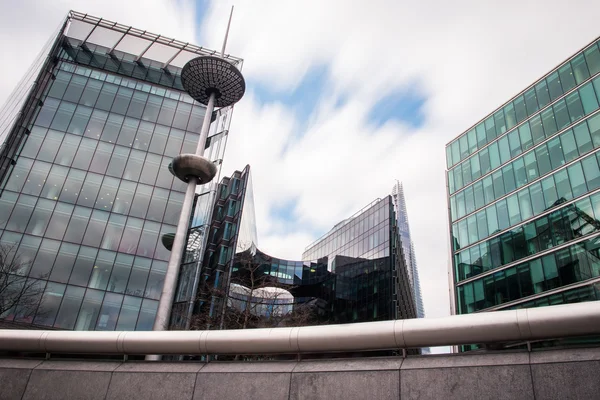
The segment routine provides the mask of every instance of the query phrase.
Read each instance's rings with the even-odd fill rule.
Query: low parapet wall
[[[344,399],[566,399],[589,399],[600,398],[600,348],[579,349],[446,355],[399,358],[368,358],[271,362],[218,362],[204,363],[182,362],[119,362],[6,359],[0,359],[0,398],[5,399],[179,399],[259,399],[263,400],[278,399]]]

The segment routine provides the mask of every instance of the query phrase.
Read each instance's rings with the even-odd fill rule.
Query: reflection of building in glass
[[[251,306],[255,315],[268,316],[290,314],[290,320],[278,320],[277,324],[307,323],[307,321],[330,323],[362,322],[416,317],[416,312],[413,297],[398,237],[395,215],[390,196],[375,201],[352,217],[336,225],[329,233],[307,248],[303,256],[305,261],[286,260],[273,257],[258,250],[250,169],[248,165],[243,171],[236,171],[231,178],[223,178],[219,187],[199,282],[196,287],[183,271],[181,272],[178,293],[189,302],[173,314],[172,328],[187,328],[194,317],[209,315],[211,328],[228,327],[230,308],[242,311]],[[305,314],[310,309],[310,320]],[[193,313],[188,307],[193,303]],[[195,287],[198,295],[192,295]],[[303,319],[298,319],[301,312]]]
[[[419,275],[413,241],[411,240],[409,221],[402,183],[398,182],[394,186],[392,192],[392,199],[397,219],[397,224],[405,262],[407,269],[409,279],[413,292],[417,314],[417,318],[422,318],[425,316],[420,284]]]
[[[454,311],[459,314],[505,309],[540,306],[600,299],[600,221],[600,139],[600,49],[597,40],[566,61],[447,145],[447,176],[450,211]]]
[[[71,12],[59,32],[10,100],[9,107],[2,112],[1,138],[6,138],[0,150],[0,242],[14,247],[20,258],[31,265],[25,272],[32,280],[38,279],[43,295],[37,313],[27,317],[18,306],[1,316],[5,320],[65,329],[88,330],[147,330],[152,328],[170,251],[159,243],[175,231],[186,185],[173,177],[167,168],[173,157],[196,147],[205,107],[192,100],[183,90],[180,77],[181,69],[189,59],[212,53],[204,49],[101,19]],[[227,132],[227,109],[216,111],[205,155],[218,164],[223,154]],[[188,243],[187,259],[202,253],[204,225],[197,223]],[[216,185],[203,186],[198,197],[196,221],[203,219],[201,204],[211,204]],[[235,64],[241,60],[229,58]]]

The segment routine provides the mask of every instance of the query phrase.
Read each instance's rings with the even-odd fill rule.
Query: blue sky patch
[[[247,82],[249,89],[253,91],[261,103],[274,102],[278,102],[289,108],[300,117],[308,117],[314,110],[323,91],[327,86],[328,70],[326,66],[318,66],[310,69],[296,88],[290,91],[275,91],[264,84],[252,81]]]
[[[368,121],[379,126],[391,120],[396,120],[414,128],[420,128],[424,123],[424,117],[423,106],[426,100],[425,96],[421,95],[415,90],[405,90],[390,94],[378,101],[368,114]]]

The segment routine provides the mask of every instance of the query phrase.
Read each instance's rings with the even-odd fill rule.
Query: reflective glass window
[[[502,164],[506,162],[511,158],[509,145],[507,136],[503,136],[498,142],[498,145],[500,153],[500,159]]]
[[[95,207],[106,211],[110,211],[114,203],[120,182],[118,179],[113,178],[109,177],[105,177],[96,200]]]
[[[55,97],[53,98],[61,99],[67,87],[72,76],[70,73],[60,70],[55,74],[55,79],[52,83],[48,96]]]
[[[565,160],[567,163],[578,157],[579,153],[578,154],[577,146],[574,135],[572,130],[569,130],[560,135],[560,139],[562,150],[564,154]]]
[[[557,71],[558,72],[554,72],[547,77],[546,80],[548,84],[548,88],[551,100],[553,101],[559,97],[563,94],[563,91],[561,85],[559,76],[559,72]]]
[[[96,326],[96,330],[103,331],[111,331],[115,329],[117,322],[123,299],[122,295],[111,293],[106,293],[98,318]]]
[[[600,72],[600,52],[598,48],[598,44],[595,44],[583,52],[589,71],[592,76]]]
[[[488,176],[482,180],[483,184],[483,187],[485,202],[487,204],[491,203],[495,198],[494,193],[493,181],[491,176]]]
[[[521,217],[520,212],[518,196],[517,194],[513,194],[506,199],[507,203],[510,225],[514,225],[521,221]]]
[[[521,216],[521,220],[526,220],[533,216],[533,211],[530,196],[529,190],[523,190],[518,193],[518,200]]]
[[[175,114],[173,121],[172,126],[176,128],[185,130],[187,126],[191,111],[192,105],[183,102],[179,102]],[[450,147],[448,147],[448,154],[451,154]]]
[[[93,268],[96,256],[97,256],[98,250],[95,248],[81,246],[81,247],[77,256],[73,270],[68,283],[80,286],[86,286],[89,280],[90,275]]]
[[[144,218],[148,209],[153,190],[152,186],[145,185],[139,184],[136,190],[133,201],[133,205],[130,211],[130,215],[141,218]]]
[[[546,105],[550,103],[550,96],[547,84],[545,80],[540,81],[536,86],[535,84],[535,90],[539,105],[540,108],[542,108],[546,106]]]
[[[177,156],[181,152],[181,148],[183,143],[185,132],[177,129],[172,128],[170,132],[164,154],[167,156],[173,157]]]
[[[72,270],[80,247],[77,245],[63,242],[59,250],[51,273],[49,277],[50,280],[65,283],[69,282],[68,281]]]
[[[48,176],[41,192],[40,196],[45,198],[57,200],[61,193],[63,185],[67,176],[68,168],[56,165],[53,165]]]
[[[591,83],[588,83],[582,87],[578,90],[583,106],[585,114],[589,114],[598,108],[598,101]]]
[[[54,118],[51,123],[50,128],[56,130],[64,132],[66,131],[68,126],[75,111],[76,105],[71,103],[65,102],[61,102],[57,110]]]
[[[588,129],[588,125],[585,123],[581,123],[573,128],[573,130],[578,149],[579,154],[584,154],[593,149],[594,145],[592,144],[592,140]]]
[[[17,201],[19,195],[13,192],[5,191],[0,198],[0,217],[0,229],[3,229],[6,225],[13,209]]]
[[[509,218],[506,200],[502,200],[495,204],[495,205],[498,218],[498,223],[500,231],[501,230],[508,228],[509,224]]]
[[[104,292],[97,290],[87,289],[79,313],[75,326],[75,330],[94,330],[98,317],[104,296]]]
[[[149,95],[146,105],[142,115],[142,119],[146,121],[155,122],[157,121],[158,116],[162,104],[163,98],[158,96],[153,95]]]
[[[140,311],[140,313],[136,327],[136,330],[145,331],[152,330],[158,305],[158,301],[148,299],[144,299]]]
[[[103,82],[93,79],[89,79],[81,97],[79,103],[90,107],[94,106],[100,93],[102,86]]]
[[[105,173],[113,151],[114,145],[108,143],[100,142],[97,147],[92,160],[89,170],[96,173],[103,174]]]
[[[502,176],[503,176],[505,192],[508,193],[513,192],[516,188],[516,183],[512,164],[510,164],[502,168]]]
[[[85,132],[92,115],[93,109],[79,105],[76,109],[67,129],[66,128],[66,132],[79,136],[84,135]]]
[[[68,175],[62,188],[61,193],[59,199],[61,202],[76,203],[78,197],[84,182],[86,174],[86,172],[81,170],[71,169]]]
[[[144,296],[144,293],[151,265],[151,260],[146,258],[136,257],[133,266],[127,287],[126,292],[124,293],[137,296]]]
[[[55,131],[50,129],[47,134],[39,152],[37,156],[38,159],[44,161],[52,162],[56,156],[59,149],[65,133]]]
[[[25,145],[21,151],[20,156],[34,158],[36,157],[41,146],[46,136],[47,129],[42,128],[40,127],[34,126],[29,134],[26,139]]]
[[[136,254],[140,256],[149,257],[153,257],[155,250],[157,246],[157,242],[159,235],[160,228],[160,224],[155,222],[146,221],[143,228]],[[158,245],[162,245],[160,242]]]
[[[128,214],[132,203],[137,184],[133,182],[122,181],[119,188],[117,195],[114,201],[113,212],[124,214]]]
[[[140,174],[143,166],[146,153],[142,151],[138,150],[131,150],[128,162],[123,175],[123,179],[127,179],[130,180],[135,181],[139,180]]]
[[[135,91],[129,104],[126,115],[137,119],[141,118],[148,98],[148,94],[140,91]]]
[[[485,205],[485,199],[484,195],[483,182],[479,181],[480,182],[476,182],[473,186],[474,196],[475,205],[475,209],[479,209]]]
[[[87,138],[83,138],[75,155],[72,165],[73,167],[78,169],[87,170],[89,166],[96,148],[98,141]]]
[[[121,86],[118,90],[114,101],[111,108],[111,111],[116,113],[125,114],[128,109],[128,107],[133,95],[133,91],[132,89]]]
[[[115,146],[110,159],[106,172],[107,175],[114,176],[120,178],[123,174],[129,155],[130,149],[125,147],[119,146]]]
[[[581,163],[577,162],[567,168],[568,175],[572,190],[573,198],[577,197],[587,192],[587,187]],[[591,156],[592,160],[596,162],[595,157]]]
[[[62,142],[59,150],[54,162],[61,165],[67,166],[71,166],[72,163],[82,138],[77,136],[66,134]]]
[[[494,141],[488,148],[490,159],[491,168],[494,169],[500,166],[500,155],[498,151],[498,143]]]
[[[589,71],[585,62],[584,55],[580,54],[574,58],[571,62],[571,64],[577,84],[581,84],[584,81],[589,78]]]
[[[148,122],[142,121],[139,126],[137,134],[133,144],[133,148],[142,150],[147,151],[149,147],[152,136],[154,130],[155,124]]]
[[[74,103],[78,102],[82,94],[87,82],[87,78],[79,75],[74,75],[70,81],[65,93],[64,94],[63,99]]]
[[[48,282],[45,289],[35,318],[33,322],[38,325],[52,326],[58,312],[65,290],[65,286],[66,285],[52,282]]]
[[[521,157],[513,162],[513,166],[516,184],[517,188],[521,187],[527,183],[528,182],[527,177],[527,172],[525,166],[524,159]]]
[[[559,100],[552,108],[558,132],[568,126],[571,122],[567,108],[565,100]]]
[[[75,243],[81,243],[92,211],[91,209],[85,207],[81,207],[77,206],[74,210],[65,235],[64,240],[69,241]]]
[[[54,207],[56,203],[54,201],[43,199],[39,199],[34,209],[26,229],[25,232],[26,233],[38,236],[43,236],[45,231],[47,227],[53,211]]]
[[[96,199],[103,179],[102,175],[95,174],[90,172],[86,176],[85,180],[80,192],[77,202],[77,204],[82,206],[93,207],[96,203]]]
[[[533,140],[535,144],[539,143],[545,139],[544,131],[543,129],[541,117],[540,115],[535,115],[529,122],[530,128],[532,135]]]
[[[593,157],[587,157],[581,162],[585,176],[585,180],[590,191],[597,189],[600,185],[600,172],[597,161],[596,157],[592,156]]]
[[[565,93],[577,85],[574,78],[572,69],[570,63],[568,63],[562,67],[558,70],[561,84],[563,89]]]
[[[110,213],[98,210],[94,210],[91,215],[82,243],[85,245],[99,247],[108,221],[109,214]]]
[[[135,218],[129,217],[127,221],[122,239],[120,244],[119,251],[125,253],[131,254],[135,254],[138,244],[141,233],[142,232],[143,220]]]
[[[600,145],[600,114],[598,114],[588,120],[587,123],[594,147],[599,147]]]
[[[34,123],[39,126],[48,128],[50,125],[58,109],[60,101],[50,98],[46,98],[42,107]]]
[[[117,144],[124,146],[129,147],[133,146],[134,141],[140,121],[136,119],[130,118],[125,118],[121,130],[117,139]]]
[[[105,83],[102,88],[94,108],[96,108],[107,111],[111,109],[114,99],[118,90],[118,86],[109,83]]]
[[[15,206],[8,222],[6,226],[6,229],[19,232],[24,232],[28,224],[30,218],[33,213],[37,198],[21,194]]]
[[[536,94],[534,88],[532,88],[527,91],[526,91],[524,95],[527,112],[528,116],[539,110],[539,107]]]
[[[568,176],[567,171],[564,169],[554,174],[554,179],[556,187],[558,199],[564,199],[568,200],[573,198],[571,187]]]
[[[65,233],[72,213],[74,208],[72,205],[59,202],[54,210],[51,218],[49,222],[47,231],[45,235],[46,236],[54,239],[61,240]]]
[[[73,329],[75,324],[76,320],[83,298],[85,292],[84,288],[68,285],[65,291],[61,305],[54,324],[54,327],[64,329]]]
[[[109,278],[111,274],[113,265],[115,261],[116,253],[109,251],[104,250],[100,250],[97,257],[95,264],[92,270],[92,272],[88,286],[89,287],[97,289],[106,290]]]
[[[84,133],[86,137],[98,140],[100,138],[105,126],[109,114],[107,112],[95,109],[93,111],[88,124]]]
[[[116,330],[134,330],[137,322],[138,316],[142,301],[143,299],[129,296],[125,296],[118,320]]]
[[[164,211],[166,207],[169,194],[168,190],[157,188],[155,188],[153,192],[147,215],[146,216],[147,219],[159,222],[163,220]]]
[[[124,117],[120,115],[111,113],[109,114],[105,124],[104,125],[100,139],[100,140],[111,143],[116,143],[120,131],[122,127],[124,121]]]
[[[560,140],[558,137],[551,140],[547,143],[551,166],[552,169],[556,169],[565,164],[565,160]]]

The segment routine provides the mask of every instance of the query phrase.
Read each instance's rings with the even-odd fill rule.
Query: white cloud
[[[448,232],[444,176],[445,163],[444,144],[596,37],[600,3],[582,0],[569,2],[492,1],[393,1],[349,2],[341,0],[318,1],[237,0],[227,52],[245,58],[244,73],[249,83],[259,83],[284,96],[300,84],[304,75],[313,68],[326,67],[326,84],[319,93],[310,93],[318,104],[310,117],[280,102],[260,100],[251,92],[236,106],[223,173],[252,164],[260,247],[275,256],[298,259],[306,245],[340,220],[352,214],[373,199],[388,194],[396,178],[403,181],[419,266],[427,316],[448,315],[447,265],[448,261]],[[26,0],[5,5],[0,16],[0,43],[5,57],[0,66],[0,105],[70,8],[190,42],[196,35],[194,3],[190,0],[102,1],[60,1]],[[368,110],[386,95],[414,86],[426,96],[424,125],[417,130],[393,121],[377,128],[368,121]],[[211,1],[201,32],[200,45],[220,50],[231,1]],[[273,218],[273,209],[290,206],[290,220]],[[332,106],[343,98],[342,106]]]
[[[252,94],[242,100],[236,109],[224,173],[249,163],[253,166],[259,237],[263,250],[284,258],[298,258],[308,243],[303,237],[327,230],[338,221],[349,216],[373,199],[388,194],[395,178],[403,181],[420,272],[426,312],[431,317],[448,315],[448,229],[444,174],[445,164],[444,145],[597,36],[596,16],[600,10],[600,4],[582,0],[573,2],[567,7],[556,1],[546,3],[507,1],[400,2],[378,0],[367,3],[338,1],[312,1],[294,2],[237,0],[227,51],[245,58],[244,73],[248,81],[260,84],[285,94],[297,87],[306,73],[316,67],[327,67],[327,85],[320,94],[315,113],[311,116],[299,115],[278,102],[262,104]],[[416,130],[393,122],[380,128],[371,126],[365,112],[386,95],[414,85],[426,96],[424,126]],[[213,1],[202,27],[202,42],[214,48],[220,45],[231,2]],[[282,204],[295,204],[290,221],[273,219],[268,211]],[[328,107],[338,95],[347,101],[339,108]],[[277,110],[276,115],[264,118],[271,110]]]

